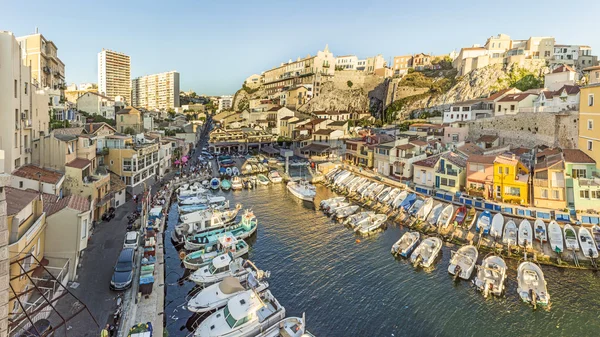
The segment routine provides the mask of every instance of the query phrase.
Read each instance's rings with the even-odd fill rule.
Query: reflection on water
[[[394,258],[390,253],[390,248],[406,229],[394,224],[388,225],[386,230],[367,237],[359,237],[348,228],[328,218],[312,204],[295,199],[282,184],[226,193],[231,199],[253,209],[259,220],[258,234],[251,239],[249,257],[261,269],[271,271],[270,289],[287,311],[288,316],[299,316],[306,312],[308,329],[319,337],[356,336],[483,336],[561,335],[596,336],[600,328],[600,277],[593,272],[557,269],[543,266],[552,303],[551,310],[533,309],[521,301],[516,293],[516,268],[519,261],[507,260],[509,268],[505,297],[484,299],[468,281],[454,282],[446,270],[453,247],[445,246],[434,268],[427,270],[415,268],[406,260]],[[189,332],[188,328],[197,318],[183,307],[195,287],[192,281],[177,282],[186,274],[171,243],[167,243],[167,294],[166,319],[169,336],[186,336]],[[319,185],[316,203],[333,195],[324,187]],[[168,233],[176,222],[177,210],[174,205],[170,212]]]

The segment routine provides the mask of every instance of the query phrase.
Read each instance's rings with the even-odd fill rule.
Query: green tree
[[[347,82],[347,86],[350,88],[352,88],[353,84],[353,82],[349,80]]]
[[[135,130],[131,127],[128,127],[124,129],[123,133],[126,134],[130,135],[134,135],[136,134]]]

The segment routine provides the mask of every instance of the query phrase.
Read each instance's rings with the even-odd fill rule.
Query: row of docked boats
[[[257,218],[252,211],[246,209],[238,222],[235,221],[241,209],[239,204],[233,209],[229,209],[229,201],[221,197],[210,196],[205,194],[194,194],[197,203],[188,203],[178,206],[180,211],[180,223],[175,227],[172,238],[175,244],[183,245],[184,249],[180,253],[184,267],[192,271],[188,279],[200,286],[201,290],[188,300],[187,307],[192,312],[205,314],[205,318],[194,331],[194,336],[257,336],[266,337],[289,336],[297,337],[312,336],[306,329],[306,317],[286,317],[285,308],[278,302],[269,289],[268,279],[271,273],[259,269],[250,261],[243,258],[249,251],[249,244],[244,240],[256,232],[258,224]],[[178,190],[178,196],[192,194],[184,192],[190,189],[190,185]]]
[[[213,190],[218,190],[220,189],[224,191],[233,190],[252,189],[259,185],[267,185],[271,183],[281,183],[283,179],[279,172],[274,170],[269,172],[267,175],[262,174],[258,174],[255,176],[242,177],[238,176],[234,176],[229,179],[223,177],[222,179],[215,177],[208,181],[203,182],[207,187]]]
[[[335,197],[320,201],[320,206],[324,213],[339,221],[343,221],[344,224],[350,226],[357,233],[367,235],[379,229],[384,225],[388,218],[387,214],[378,214],[369,211],[356,213],[361,208],[357,205],[354,205],[347,201],[345,197]]]

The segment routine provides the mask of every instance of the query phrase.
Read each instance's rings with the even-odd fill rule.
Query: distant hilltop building
[[[111,98],[115,98],[117,96],[123,96],[128,103],[131,102],[131,88],[130,65],[130,57],[122,53],[104,49],[98,54],[98,92]]]
[[[132,105],[134,106],[156,111],[165,111],[180,106],[179,95],[180,97],[179,73],[175,71],[171,71],[158,74],[143,76],[132,80]]]
[[[233,104],[233,96],[229,95],[223,95],[225,96],[220,96],[218,99],[218,107],[217,112],[224,111],[222,110],[227,110],[231,108]]]

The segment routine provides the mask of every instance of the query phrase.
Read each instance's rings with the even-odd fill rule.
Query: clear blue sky
[[[443,53],[476,43],[483,44],[488,36],[504,33],[516,39],[524,39],[530,36],[554,36],[559,44],[586,44],[592,46],[594,54],[600,54],[600,35],[597,26],[600,1],[583,0],[570,7],[566,1],[458,1],[340,1],[191,1],[187,0],[155,1],[79,1],[3,0],[0,15],[0,30],[12,31],[18,36],[33,33],[36,26],[45,37],[54,41],[59,49],[59,56],[66,65],[67,83],[97,82],[97,54],[103,47],[131,55],[132,77],[172,70],[180,71],[182,90],[194,89],[198,94],[231,94],[240,87],[246,77],[300,56],[313,55],[328,43],[334,55],[356,54],[360,58],[382,53],[387,61],[394,55],[422,52]]]

